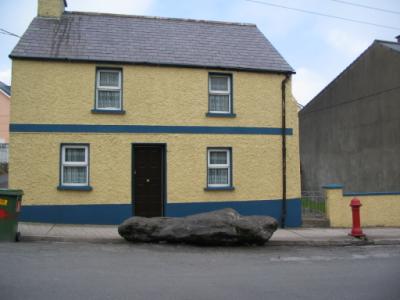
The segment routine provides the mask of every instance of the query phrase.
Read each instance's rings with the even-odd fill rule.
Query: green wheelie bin
[[[0,241],[20,241],[20,234],[18,231],[18,221],[21,208],[21,204],[23,192],[22,190],[0,189]]]

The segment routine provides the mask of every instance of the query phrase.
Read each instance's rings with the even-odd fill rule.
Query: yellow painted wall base
[[[327,216],[330,222],[330,227],[352,227],[352,220],[351,207],[349,206],[351,199],[356,198],[360,200],[362,205],[360,209],[361,221],[361,225],[365,227],[377,227],[381,226],[386,227],[400,227],[400,194],[367,195],[345,195],[342,188],[325,188],[325,195],[327,210]]]

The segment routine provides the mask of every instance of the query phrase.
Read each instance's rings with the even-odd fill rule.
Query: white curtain
[[[228,91],[228,77],[211,77],[211,91]]]
[[[214,111],[229,112],[229,95],[219,95],[211,94],[210,97],[210,111]]]
[[[68,162],[85,162],[85,149],[80,149],[68,148],[66,149],[65,150],[65,161]]]
[[[111,87],[118,87],[119,85],[119,72],[108,72],[102,71],[98,74],[100,74],[100,86]]]
[[[97,104],[98,108],[120,108],[120,91],[106,91],[100,90],[98,91],[98,95]]]
[[[214,151],[216,152],[210,152],[210,164],[227,164],[227,153],[218,151],[220,152]]]
[[[208,178],[209,182],[209,184],[222,184],[226,185],[229,184],[228,179],[228,168],[209,168]]]
[[[87,167],[66,166],[65,167],[64,165],[63,181],[67,184],[73,184],[86,183],[86,177]]]

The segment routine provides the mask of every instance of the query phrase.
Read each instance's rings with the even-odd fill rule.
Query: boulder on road
[[[156,242],[185,243],[199,245],[235,245],[252,244],[263,245],[268,241],[276,230],[278,226],[277,222],[274,218],[266,216],[241,216],[236,210],[229,208],[220,210],[198,214],[180,218],[156,217],[152,218],[138,217],[132,217],[124,221],[118,228],[119,234],[128,241],[135,242]]]

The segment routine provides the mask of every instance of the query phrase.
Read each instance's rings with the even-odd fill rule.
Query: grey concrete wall
[[[348,192],[377,192],[400,191],[400,52],[388,48],[376,42],[368,49],[309,104],[299,113],[300,131],[300,147],[302,178],[302,190],[318,190],[325,184],[336,183],[345,184],[344,190]]]

